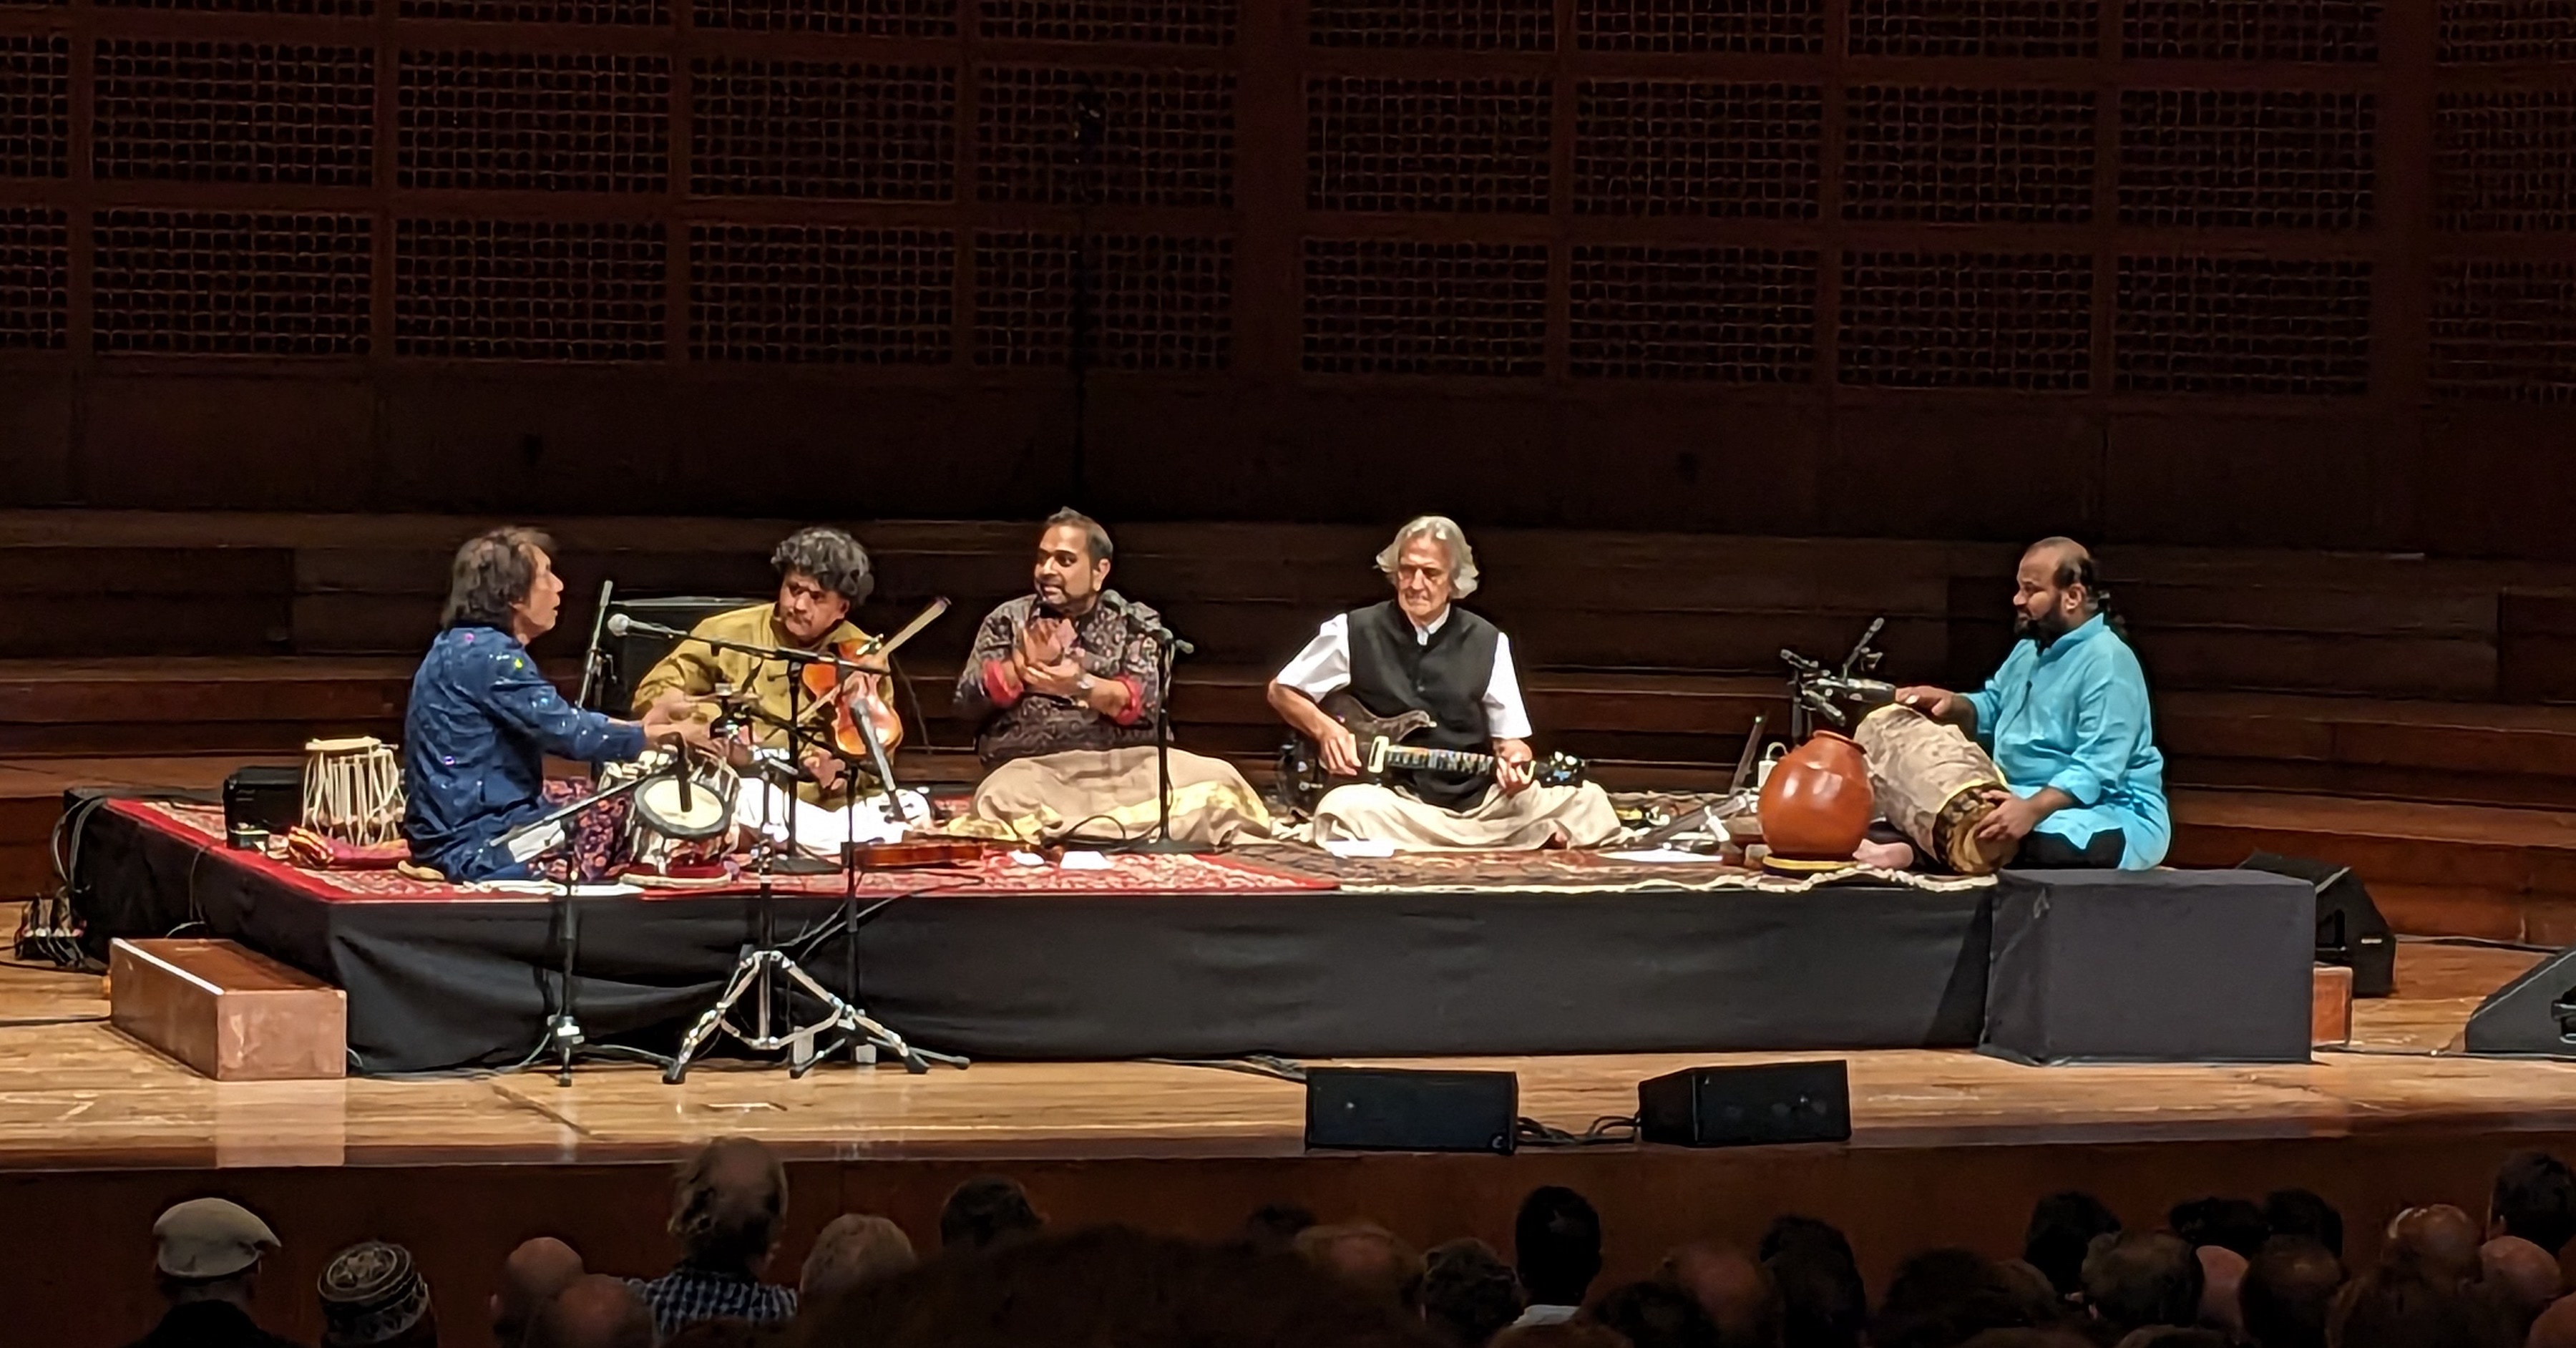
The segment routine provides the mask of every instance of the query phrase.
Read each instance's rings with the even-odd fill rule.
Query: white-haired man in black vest
[[[1458,524],[1444,516],[1424,516],[1408,522],[1376,560],[1395,588],[1394,599],[1333,617],[1268,686],[1267,699],[1290,726],[1317,744],[1325,765],[1336,776],[1360,773],[1355,737],[1320,704],[1345,689],[1371,716],[1390,717],[1419,709],[1434,723],[1405,741],[1412,746],[1492,755],[1493,767],[1475,772],[1390,771],[1384,784],[1354,782],[1330,790],[1316,806],[1315,841],[1378,841],[1404,851],[1477,850],[1604,845],[1621,829],[1606,795],[1596,785],[1534,785],[1528,723],[1508,637],[1484,618],[1456,607],[1453,600],[1475,592],[1478,574],[1472,549]]]

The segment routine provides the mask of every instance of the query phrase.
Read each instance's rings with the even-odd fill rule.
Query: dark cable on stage
[[[1237,1058],[1215,1059],[1143,1058],[1131,1060],[1147,1064],[1207,1068],[1265,1077],[1301,1085],[1307,1082],[1307,1072],[1303,1065],[1293,1060],[1269,1054],[1249,1054]]]
[[[1595,1119],[1584,1133],[1577,1134],[1545,1124],[1526,1115],[1516,1119],[1516,1141],[1523,1147],[1571,1147],[1632,1144],[1638,1141],[1639,1120],[1634,1116],[1603,1116]]]

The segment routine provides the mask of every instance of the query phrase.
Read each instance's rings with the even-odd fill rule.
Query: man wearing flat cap
[[[260,1218],[237,1204],[213,1197],[182,1202],[163,1212],[153,1227],[158,1287],[170,1308],[154,1329],[133,1348],[292,1348],[289,1341],[262,1331],[249,1314],[254,1283],[262,1256],[281,1247],[277,1237]]]

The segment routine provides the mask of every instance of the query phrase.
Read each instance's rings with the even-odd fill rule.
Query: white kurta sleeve
[[[1319,700],[1348,686],[1351,681],[1350,643],[1347,614],[1336,614],[1321,625],[1317,634],[1277,675],[1276,682]]]
[[[1498,633],[1491,676],[1482,700],[1492,737],[1510,739],[1526,738],[1532,730],[1527,714],[1512,658],[1508,635]]]

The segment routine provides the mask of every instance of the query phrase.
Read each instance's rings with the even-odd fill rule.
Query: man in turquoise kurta
[[[1899,690],[1897,698],[1973,734],[1991,753],[2012,791],[1996,794],[1998,808],[1977,830],[1982,838],[2021,840],[2018,865],[2149,869],[2163,861],[2172,832],[2142,669],[2133,651],[2102,610],[2105,599],[2090,554],[2070,539],[2052,538],[2033,545],[2019,563],[2015,601],[2017,645],[1982,690],[1962,695],[1924,686]]]

